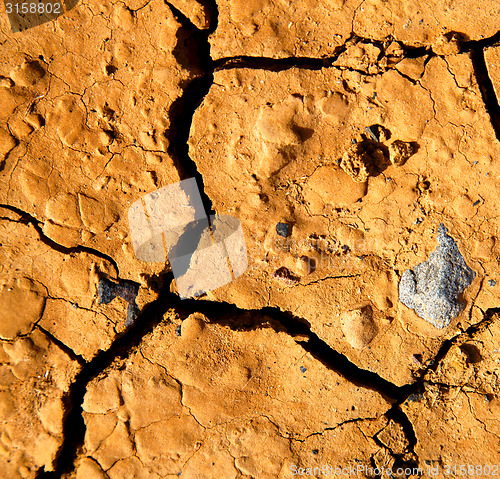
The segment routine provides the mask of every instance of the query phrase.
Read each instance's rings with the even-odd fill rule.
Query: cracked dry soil
[[[13,34],[3,3],[0,11],[0,477],[88,479],[156,478],[275,478],[340,476],[334,469],[354,467],[356,476],[415,477],[489,477],[497,474],[500,463],[500,307],[498,214],[500,111],[500,14],[494,0],[403,2],[396,0],[343,0],[283,2],[272,0],[149,0],[103,1],[83,0],[53,21]],[[128,206],[151,191],[189,177],[197,178],[206,212],[233,215],[241,220],[247,244],[249,267],[240,278],[198,299],[179,300],[169,264],[143,263],[135,259],[127,218]],[[403,272],[425,262],[436,247],[436,232],[443,223],[475,277],[459,298],[461,312],[440,330],[399,302],[398,286]],[[140,312],[132,325],[127,327],[128,291],[139,290],[134,302]],[[99,283],[119,292],[100,302]],[[288,225],[286,239],[275,227],[279,223]]]

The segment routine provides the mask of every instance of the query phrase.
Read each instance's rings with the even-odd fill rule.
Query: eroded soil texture
[[[498,200],[500,184],[500,13],[494,0],[443,1],[343,0],[281,2],[274,0],[86,0],[57,3],[60,13],[13,14],[17,1],[0,4],[0,478],[129,479],[281,479],[297,477],[488,477],[500,474],[500,294]],[[236,218],[246,247],[246,270],[222,286],[181,300],[170,260],[138,260],[128,210],[135,203],[146,207],[152,192],[190,178],[195,178],[204,214]]]

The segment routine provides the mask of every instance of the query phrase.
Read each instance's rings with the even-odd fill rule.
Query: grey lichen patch
[[[402,303],[416,312],[421,317],[432,324],[437,328],[441,329],[447,326],[453,318],[457,316],[465,305],[459,300],[459,296],[472,282],[476,273],[468,267],[458,248],[456,241],[447,234],[447,228],[441,223],[438,229],[437,239],[439,244],[429,256],[428,261],[419,264],[414,267],[403,272],[399,287],[399,298]]]

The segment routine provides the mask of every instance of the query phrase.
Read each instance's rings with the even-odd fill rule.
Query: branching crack
[[[20,218],[17,222],[28,225],[29,224],[33,226],[38,234],[41,241],[43,243],[49,247],[63,254],[86,253],[100,258],[110,263],[113,267],[118,277],[119,275],[119,271],[117,263],[112,257],[93,248],[85,246],[66,247],[56,242],[43,233],[43,223],[32,215],[16,207],[5,204],[0,204],[0,208],[2,208],[17,214]]]

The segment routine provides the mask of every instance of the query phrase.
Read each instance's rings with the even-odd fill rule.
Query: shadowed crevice
[[[469,40],[464,34],[457,32],[449,32],[448,35],[455,34],[462,40],[460,43],[460,51],[463,53],[469,53],[473,65],[474,75],[479,87],[486,110],[488,114],[497,139],[500,140],[500,111],[499,100],[496,95],[491,78],[490,78],[485,58],[484,50],[489,47],[493,46],[500,43],[500,31],[491,36],[480,40]]]
[[[358,367],[344,355],[336,351],[312,331],[308,321],[278,308],[270,307],[253,310],[243,310],[232,304],[213,301],[189,299],[181,300],[170,292],[167,302],[172,305],[181,317],[185,317],[194,312],[199,312],[205,315],[212,323],[221,324],[236,330],[254,329],[271,326],[278,331],[284,331],[293,337],[298,337],[297,342],[302,348],[327,367],[358,386],[377,391],[389,402],[394,402],[410,394],[408,390],[409,386],[398,386],[383,378],[374,372]],[[273,322],[269,323],[270,318]]]
[[[212,12],[210,28],[204,30],[200,30],[194,26],[188,18],[172,5],[168,4],[174,16],[182,25],[177,34],[177,43],[173,52],[175,58],[185,69],[194,73],[194,78],[184,84],[182,95],[172,103],[168,112],[172,122],[171,130],[172,138],[168,150],[183,179],[195,178],[199,189],[205,211],[207,216],[215,214],[211,200],[205,191],[203,178],[194,161],[189,154],[189,140],[191,127],[195,112],[198,108],[209,91],[212,84],[214,67],[210,52],[209,36],[216,29],[218,20],[218,10],[215,0],[206,2]]]
[[[489,74],[485,59],[484,50],[483,48],[473,48],[470,52],[474,70],[475,77],[479,87],[486,110],[489,115],[492,126],[495,132],[496,137],[500,142],[500,108],[493,84]]]
[[[395,40],[391,35],[381,40],[376,40],[365,38],[352,34],[345,42],[337,47],[333,55],[326,57],[288,57],[284,58],[258,57],[241,55],[239,56],[219,58],[213,62],[215,71],[242,68],[273,71],[282,71],[294,68],[299,68],[313,70],[319,70],[323,68],[341,68],[353,71],[357,70],[334,65],[342,53],[346,52],[350,46],[359,45],[373,45],[381,49],[380,57],[384,57],[386,48]],[[432,54],[428,47],[417,47],[409,45],[404,45],[400,42],[398,42],[404,53],[402,58],[414,58],[425,57]],[[367,76],[372,76],[365,72],[359,72]],[[387,70],[393,67],[386,67]]]
[[[435,371],[452,346],[462,339],[464,335],[471,337],[484,330],[495,320],[495,316],[500,313],[500,308],[489,309],[480,323],[470,326],[467,330],[444,342],[435,357],[428,367],[422,370],[414,382],[401,386],[397,386],[374,372],[360,368],[343,355],[332,348],[312,331],[309,322],[277,308],[268,307],[256,310],[245,310],[231,304],[213,301],[192,299],[181,300],[176,294],[171,292],[172,273],[164,274],[163,284],[159,298],[144,308],[133,325],[117,337],[109,349],[98,353],[91,361],[85,364],[63,400],[67,411],[64,421],[63,434],[64,440],[54,472],[39,472],[38,478],[55,479],[72,470],[76,459],[84,443],[85,431],[82,405],[88,384],[116,361],[129,357],[146,337],[162,321],[164,314],[172,308],[182,320],[195,312],[203,313],[211,323],[227,326],[234,330],[250,330],[258,328],[271,327],[277,331],[284,332],[295,338],[299,345],[324,365],[357,386],[375,391],[392,404],[385,416],[401,425],[409,443],[409,452],[413,453],[417,440],[412,424],[400,406],[412,395],[424,393],[424,377],[430,371]]]

